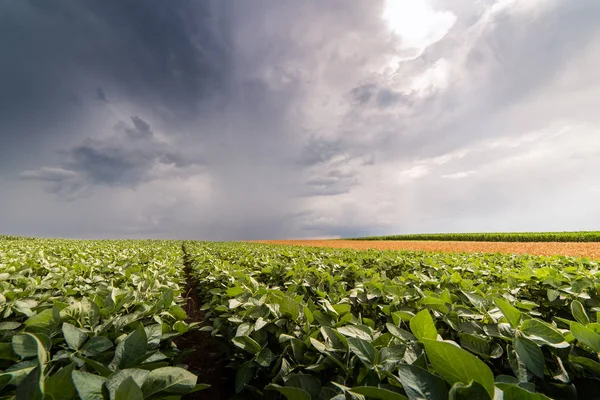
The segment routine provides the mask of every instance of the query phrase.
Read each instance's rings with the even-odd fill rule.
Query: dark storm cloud
[[[134,187],[142,183],[161,178],[173,172],[172,170],[161,170],[160,166],[170,166],[179,169],[201,164],[199,156],[192,157],[172,148],[166,143],[156,138],[149,123],[137,116],[133,116],[131,127],[121,122],[115,129],[115,133],[103,139],[86,138],[78,145],[68,150],[60,152],[64,155],[64,161],[60,167],[44,167],[38,170],[24,172],[20,175],[23,179],[44,181],[52,183],[46,187],[48,191],[71,198],[78,195],[87,195],[91,193],[91,188],[96,185]]]
[[[0,1],[0,47],[2,54],[0,65],[0,136],[4,142],[0,149],[0,163],[19,162],[10,155],[27,147],[35,153],[62,139],[76,140],[78,134],[69,125],[105,104],[123,100],[169,117],[172,125],[184,123],[201,111],[201,103],[221,90],[226,83],[231,70],[226,5],[219,1],[159,0],[125,0],[119,1],[85,0],[78,1],[58,0],[50,2],[37,0]],[[50,139],[47,131],[61,131]]]
[[[330,196],[347,193],[358,183],[357,174],[352,171],[342,171],[338,169],[334,169],[324,174],[319,174],[307,180],[306,184],[309,185],[309,189],[306,195],[311,196]]]

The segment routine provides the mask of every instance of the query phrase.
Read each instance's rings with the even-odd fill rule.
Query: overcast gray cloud
[[[103,139],[86,138],[79,144],[70,149],[60,152],[63,159],[59,167],[43,167],[37,170],[24,171],[20,174],[20,178],[50,183],[45,187],[47,192],[54,193],[66,200],[73,200],[80,196],[92,194],[94,186],[98,185],[130,187],[134,189],[147,181],[166,178],[172,175],[182,175],[184,171],[188,174],[199,171],[185,171],[191,167],[202,165],[202,156],[198,154],[185,154],[185,150],[174,149],[166,143],[156,138],[149,124],[138,116],[131,117],[132,125],[128,127],[122,120],[114,127],[115,133]]]
[[[0,230],[15,234],[81,237],[154,237],[236,239],[343,236],[411,232],[598,229],[600,186],[596,171],[600,168],[600,117],[596,110],[600,95],[597,67],[600,63],[600,3],[594,0],[468,0],[291,1],[92,0],[25,1],[0,3],[0,88]]]

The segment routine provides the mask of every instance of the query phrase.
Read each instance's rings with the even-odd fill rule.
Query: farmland
[[[325,399],[585,399],[600,391],[599,262],[579,258],[514,255],[335,249],[242,243],[159,241],[98,241],[28,240],[0,240],[0,398],[67,398],[110,399],[206,396],[210,398]],[[214,392],[221,383],[194,367],[194,359],[211,359],[222,369],[227,391]],[[207,342],[202,354],[189,348],[190,338]]]
[[[197,377],[178,365],[183,353],[172,344],[176,338],[195,326],[186,322],[182,293],[185,283],[180,242],[158,241],[100,241],[24,240],[0,240],[0,398],[33,399],[71,399],[77,394],[84,399],[164,398],[169,395],[179,395],[202,389],[205,385],[196,385]]]
[[[462,255],[341,250],[238,244],[189,243],[188,251],[194,261],[193,270],[202,284],[204,306],[215,330],[213,335],[233,344],[231,358],[236,370],[235,391],[270,396],[275,391],[291,398],[357,398],[361,397],[396,399],[425,397],[430,398],[489,398],[502,389],[505,398],[545,398],[542,391],[552,398],[576,398],[576,393],[597,385],[599,340],[597,319],[597,263],[560,257],[544,258],[526,256]]]
[[[489,233],[458,233],[426,234],[416,234],[394,235],[365,237],[346,239],[349,240],[405,240],[428,241],[470,241],[493,242],[600,242],[600,232],[596,231],[580,231],[578,232],[511,232]]]
[[[486,242],[464,241],[428,241],[406,240],[333,240],[279,240],[255,241],[255,243],[316,247],[339,248],[362,250],[400,250],[442,252],[494,253],[513,254],[522,254],[546,256],[559,255],[577,257],[584,257],[592,259],[600,259],[600,243],[594,242]]]

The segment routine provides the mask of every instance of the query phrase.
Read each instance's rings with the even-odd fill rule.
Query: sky
[[[599,0],[169,0],[19,0],[0,3],[0,234],[82,238],[177,238],[225,240],[347,237],[399,233],[600,230],[600,23]]]

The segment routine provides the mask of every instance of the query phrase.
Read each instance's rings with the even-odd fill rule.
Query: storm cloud
[[[596,111],[600,90],[597,68],[600,62],[600,3],[594,0],[451,0],[305,1],[301,2],[190,0],[53,1],[26,0],[0,3],[0,186],[0,230],[12,234],[81,237],[156,237],[224,239],[326,237],[413,232],[598,229],[600,186],[596,172],[600,167],[600,117]]]
[[[120,186],[134,188],[148,181],[184,174],[187,168],[203,164],[200,155],[187,154],[156,138],[149,124],[139,117],[133,115],[131,127],[121,121],[114,127],[115,133],[102,139],[85,138],[81,143],[68,150],[60,151],[64,159],[59,167],[43,167],[37,170],[25,171],[19,175],[23,179],[51,182],[46,187],[46,191],[60,195],[65,199],[71,199],[80,195],[90,195],[95,185]]]

